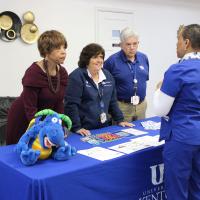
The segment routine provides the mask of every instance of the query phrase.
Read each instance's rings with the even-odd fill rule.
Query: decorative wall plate
[[[21,29],[21,37],[23,41],[29,44],[31,44],[37,41],[37,40],[39,36],[39,30],[37,26],[36,25],[31,23],[32,24],[26,23],[28,24],[24,24]]]
[[[9,17],[10,18],[12,19],[12,26],[8,29],[1,28],[1,32],[0,36],[2,40],[7,41],[12,41],[16,39],[16,38],[20,36],[20,32],[22,25],[22,23],[18,15],[10,11],[5,11],[1,13],[0,12],[0,17],[5,16],[7,16],[7,21]]]
[[[0,18],[0,29],[2,29],[7,30],[11,28],[13,24],[12,18],[10,16],[6,15],[1,15]]]

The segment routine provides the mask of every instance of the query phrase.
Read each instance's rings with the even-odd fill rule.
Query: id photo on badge
[[[132,96],[131,99],[131,103],[134,105],[138,105],[140,100],[139,96]]]

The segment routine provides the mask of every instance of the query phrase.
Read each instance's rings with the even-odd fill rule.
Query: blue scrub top
[[[104,68],[108,70],[113,76],[115,80],[118,100],[125,100],[130,101],[132,96],[134,96],[134,87],[133,80],[135,75],[138,82],[136,95],[140,97],[140,101],[143,101],[146,95],[146,88],[147,86],[146,81],[149,80],[149,63],[148,59],[146,55],[140,52],[136,52],[136,57],[134,63],[129,60],[128,60],[123,50],[120,51],[112,55],[106,60],[104,64]]]
[[[200,59],[186,59],[188,60],[183,60],[179,63],[173,65],[166,71],[161,89],[162,92],[172,97],[175,97],[175,100],[169,113],[167,117],[162,118],[161,128],[160,135],[160,139],[164,139],[166,140],[170,139],[178,141],[183,143],[195,145],[200,145]]]

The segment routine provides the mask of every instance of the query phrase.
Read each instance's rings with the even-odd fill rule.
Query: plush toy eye
[[[58,120],[60,125],[61,123],[62,125],[62,120],[61,119]]]
[[[54,123],[57,123],[58,121],[59,120],[55,117],[53,117],[51,121]]]

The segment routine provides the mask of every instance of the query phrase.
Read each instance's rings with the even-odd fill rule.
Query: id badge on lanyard
[[[131,103],[134,105],[138,105],[140,101],[140,100],[139,96],[132,96],[131,99]]]
[[[140,101],[140,97],[136,95],[137,93],[137,87],[138,81],[136,77],[136,66],[134,70],[133,70],[131,65],[128,63],[130,69],[132,74],[134,74],[133,84],[134,96],[131,97],[131,102],[134,106],[138,105]]]
[[[134,96],[131,97],[131,102],[134,106],[139,104],[140,100],[140,97],[136,95],[137,89],[137,80],[135,77],[133,81],[134,87]]]
[[[102,124],[106,122],[107,121],[107,117],[105,112],[102,112],[100,115],[100,120]]]
[[[100,121],[102,124],[106,122],[107,120],[107,116],[105,112],[104,111],[105,106],[103,100],[103,87],[101,93],[100,92],[100,87],[99,90],[100,104],[101,112],[100,117]]]

